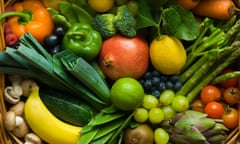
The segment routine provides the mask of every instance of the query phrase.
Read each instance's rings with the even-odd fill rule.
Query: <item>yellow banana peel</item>
[[[26,120],[31,129],[39,136],[45,141],[50,144],[76,144],[78,140],[80,137],[80,133],[79,133],[82,127],[79,127],[71,125],[60,120],[53,115],[47,108],[42,101],[39,95],[39,87],[37,87],[39,86],[33,87],[31,92],[25,104],[25,106],[24,111]]]

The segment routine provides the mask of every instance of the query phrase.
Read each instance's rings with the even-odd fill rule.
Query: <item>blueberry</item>
[[[153,70],[152,72],[152,76],[159,77],[160,75],[160,74],[157,70]]]
[[[154,92],[153,90],[151,94],[157,97],[157,99],[160,95],[160,91],[156,90],[154,90]]]
[[[176,82],[179,81],[179,76],[177,75],[174,75],[170,76],[169,80],[172,82]]]
[[[150,73],[149,71],[145,73],[143,77],[145,80],[151,79],[151,71]]]
[[[159,90],[162,91],[166,89],[166,85],[165,82],[160,82],[159,85]]]
[[[159,85],[160,81],[160,78],[158,77],[153,77],[152,80],[152,84],[155,86]]]
[[[167,82],[166,81],[168,80],[168,76],[164,75],[161,75],[160,77],[161,81]]]
[[[182,86],[182,83],[179,81],[175,83],[174,88],[175,90],[179,90]]]
[[[166,87],[167,89],[171,89],[174,88],[174,84],[170,81],[167,81],[166,83]]]
[[[143,85],[144,89],[148,90],[152,88],[152,84],[151,80],[146,80]]]

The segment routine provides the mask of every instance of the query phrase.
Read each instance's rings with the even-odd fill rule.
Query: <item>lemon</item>
[[[177,39],[177,38],[165,35],[164,35],[160,38],[156,38],[151,42],[150,47],[150,59],[154,68],[160,72],[164,74],[170,75],[173,74],[178,74],[181,70],[186,62],[186,52],[184,47],[180,40]]]
[[[117,108],[125,111],[134,110],[137,106],[141,105],[144,95],[144,90],[141,84],[136,79],[128,77],[124,77],[116,80],[113,84],[110,90],[110,95],[112,104]]]
[[[110,10],[113,6],[114,4],[114,0],[87,0],[88,3],[91,8],[97,12],[106,12]]]

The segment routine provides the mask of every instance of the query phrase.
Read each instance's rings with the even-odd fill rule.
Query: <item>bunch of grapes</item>
[[[158,99],[156,96],[155,96],[148,94],[144,95],[143,102],[142,100],[142,105],[136,108],[134,112],[134,118],[136,122],[143,123],[148,121],[149,122],[152,124],[157,124],[161,123],[162,120],[172,118],[176,113],[185,111],[185,110],[189,109],[189,103],[188,99],[184,96],[180,95],[176,95],[176,94],[173,90],[169,89],[165,89],[160,95]]]
[[[182,84],[183,83],[179,80],[179,76],[177,75],[167,75],[163,74],[152,68],[148,70],[139,80],[143,87],[145,91],[145,93],[155,95],[153,96],[159,97],[160,94],[166,89],[171,89],[175,91],[179,90],[181,88]]]

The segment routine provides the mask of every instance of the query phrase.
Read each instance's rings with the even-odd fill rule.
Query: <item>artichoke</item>
[[[191,144],[195,143],[200,144],[214,144],[214,143],[218,144],[222,144],[226,138],[228,129],[222,124],[222,121],[214,119],[208,118],[206,114],[199,112],[191,110],[188,110],[183,112],[176,114],[173,118],[164,120],[161,125],[163,128],[167,129],[170,134],[170,138],[173,143],[180,144]]]

